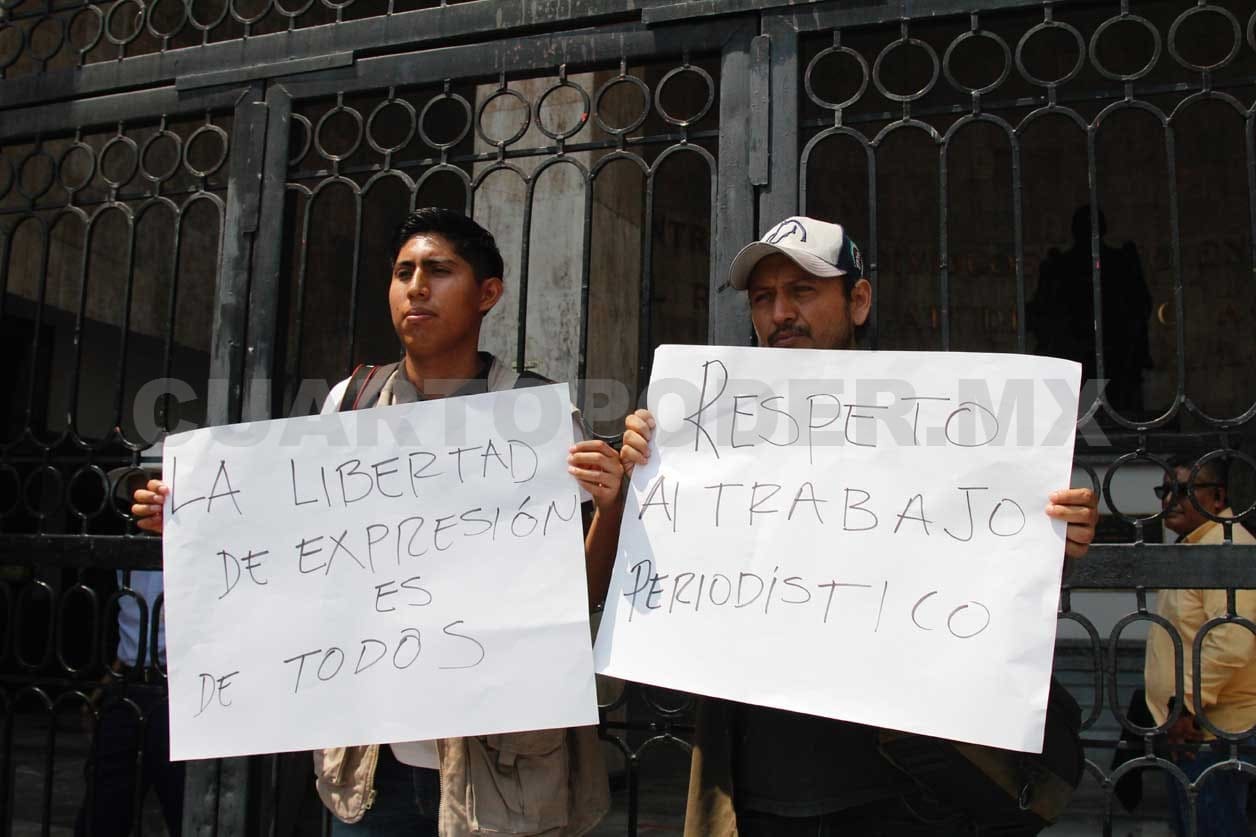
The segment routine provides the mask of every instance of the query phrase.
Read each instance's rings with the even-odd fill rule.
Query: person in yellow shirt
[[[1196,637],[1205,622],[1227,614],[1226,590],[1182,589],[1159,592],[1157,612],[1174,626],[1181,638],[1183,651],[1184,695],[1175,695],[1174,643],[1166,630],[1151,630],[1146,648],[1145,679],[1147,707],[1158,725],[1165,724],[1175,703],[1183,705],[1180,716],[1166,731],[1169,744],[1204,743],[1199,752],[1176,752],[1171,756],[1193,783],[1206,768],[1229,757],[1225,747],[1205,743],[1215,737],[1202,728],[1195,716],[1197,693],[1205,715],[1213,725],[1228,732],[1243,732],[1256,724],[1256,635],[1239,625],[1223,625],[1207,631],[1201,645],[1201,679],[1195,684],[1193,650]],[[1164,526],[1177,534],[1180,544],[1221,544],[1224,539],[1224,526],[1202,514],[1200,508],[1217,517],[1234,517],[1228,499],[1225,461],[1213,460],[1203,464],[1191,483],[1192,459],[1182,458],[1170,462],[1172,473],[1155,490],[1162,503]],[[1247,779],[1236,771],[1215,772],[1199,790],[1197,812],[1199,837],[1225,837],[1249,834],[1246,813]],[[1175,777],[1166,773],[1173,826],[1177,834],[1186,836],[1189,813],[1186,792]],[[1256,590],[1236,591],[1236,615],[1256,621]],[[1256,544],[1251,533],[1236,521],[1231,529],[1234,544]]]

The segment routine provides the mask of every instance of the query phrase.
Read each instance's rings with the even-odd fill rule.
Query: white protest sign
[[[1081,368],[1068,361],[1015,355],[836,351],[667,346],[656,351],[648,401],[657,423],[648,466],[633,473],[613,577],[594,653],[599,673],[715,697],[1023,751],[1041,751],[1066,527],[1044,515],[1050,491],[1068,487]]]
[[[573,429],[566,384],[354,412],[204,429],[170,437],[164,446],[163,477],[172,488],[165,507],[164,553],[172,759],[204,758],[595,724],[598,720],[592,665],[578,485],[565,469]]]

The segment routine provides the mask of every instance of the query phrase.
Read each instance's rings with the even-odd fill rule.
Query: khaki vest
[[[481,835],[517,835],[521,837],[577,837],[590,831],[610,809],[607,775],[596,727],[581,727],[439,740],[441,794],[439,820],[440,837],[477,837]],[[325,806],[346,824],[360,821],[375,801],[374,778],[381,744],[314,751],[317,790]]]

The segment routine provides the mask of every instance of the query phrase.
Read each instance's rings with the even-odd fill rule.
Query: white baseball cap
[[[744,247],[734,259],[730,271],[729,285],[741,291],[747,288],[750,275],[761,259],[775,253],[783,254],[808,273],[821,277],[833,277],[850,275],[860,278],[864,276],[864,263],[859,249],[846,234],[843,226],[795,215],[774,225],[760,240]]]

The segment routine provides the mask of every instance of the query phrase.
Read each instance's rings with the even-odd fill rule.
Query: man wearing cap
[[[936,835],[973,833],[961,812],[943,800],[926,799],[907,776],[894,768],[879,754],[876,728],[775,709],[704,698],[699,705],[685,827],[686,837],[791,837],[795,835]],[[841,226],[803,217],[791,217],[773,226],[761,240],[745,247],[734,260],[728,280],[732,288],[747,291],[752,323],[759,345],[779,348],[852,349],[869,316],[873,292],[858,248]],[[1066,556],[1077,559],[1087,551],[1097,518],[1097,499],[1089,488],[1054,491],[1045,513],[1068,524]],[[647,461],[654,421],[647,410],[639,410],[627,418],[621,457],[627,471]]]

